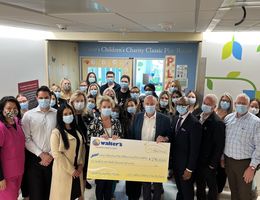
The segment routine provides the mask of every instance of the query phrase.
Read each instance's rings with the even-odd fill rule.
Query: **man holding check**
[[[145,112],[137,113],[133,123],[133,126],[131,131],[132,135],[132,139],[147,141],[166,142],[168,143],[171,132],[170,119],[166,116],[160,113],[156,112],[157,99],[153,96],[149,95],[145,97],[144,102]],[[152,183],[144,182],[143,185],[143,199],[146,200],[159,200],[161,199],[162,189],[162,183],[153,183],[154,189],[154,194],[152,199],[151,186]]]

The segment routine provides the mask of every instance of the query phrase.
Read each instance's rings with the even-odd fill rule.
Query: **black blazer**
[[[173,165],[173,169],[175,170],[179,170],[183,171],[187,168],[190,170],[194,171],[196,169],[200,148],[201,139],[202,131],[202,127],[199,121],[193,116],[190,112],[182,124],[179,130],[176,133],[176,126],[178,119],[178,115],[173,118],[172,126],[173,132],[172,138]]]
[[[155,133],[155,142],[158,136],[162,136],[166,137],[167,136],[170,140],[171,128],[170,123],[170,119],[165,115],[158,112],[156,112],[156,120],[155,124],[156,128]],[[142,112],[136,114],[134,119],[133,124],[131,128],[131,139],[141,140],[142,136],[142,129],[144,118],[144,112]]]
[[[202,125],[203,130],[202,131],[202,140],[199,158],[199,165],[202,166],[209,165],[215,168],[217,167],[220,161],[221,157],[222,156],[225,143],[225,125],[223,121],[219,118],[215,112],[213,112],[205,121]]]

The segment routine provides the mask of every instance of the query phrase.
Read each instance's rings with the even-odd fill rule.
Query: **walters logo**
[[[124,145],[120,142],[106,141],[101,141],[98,139],[94,139],[92,142],[93,145],[96,146],[119,146],[120,147]]]

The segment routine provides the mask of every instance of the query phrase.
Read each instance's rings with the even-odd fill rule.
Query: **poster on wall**
[[[29,109],[31,109],[37,106],[38,102],[37,104],[36,96],[36,92],[39,87],[39,81],[37,80],[34,80],[30,81],[22,82],[18,83],[18,93],[20,93],[27,97],[27,98],[29,102]]]
[[[176,57],[175,55],[169,55],[165,56],[165,67],[164,74],[165,88],[168,88],[169,83],[173,80],[174,80],[175,75]]]
[[[188,86],[188,66],[186,65],[177,65],[176,68],[176,74],[175,78],[177,81],[178,79],[181,85],[182,89],[186,89]]]

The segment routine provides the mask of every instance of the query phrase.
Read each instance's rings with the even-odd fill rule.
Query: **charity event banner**
[[[89,160],[88,167],[87,178],[92,179],[115,180],[139,181],[144,182],[165,182],[167,181],[170,144],[168,143],[160,143],[145,141],[136,140],[120,139],[114,140],[95,137],[91,137]]]

